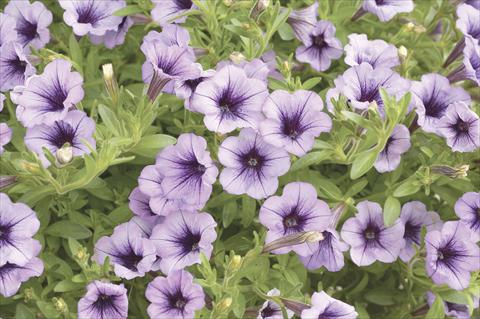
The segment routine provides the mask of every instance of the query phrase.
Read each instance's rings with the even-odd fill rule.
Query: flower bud
[[[408,51],[406,47],[402,45],[398,49],[398,54],[401,60],[403,61],[407,58],[408,54]]]
[[[226,297],[228,298],[223,299],[218,303],[217,308],[216,306],[218,312],[221,313],[226,312],[230,307],[233,301],[231,297]]]
[[[228,7],[232,5],[234,1],[232,0],[223,0],[223,4]]]
[[[303,310],[310,308],[311,306],[307,304],[294,300],[280,298],[285,307],[291,310],[298,316],[300,316]]]
[[[34,292],[33,288],[27,288],[23,291],[24,297],[24,299],[25,303],[26,303],[34,298]]]
[[[106,89],[110,97],[114,103],[116,103],[118,96],[118,85],[114,76],[114,73],[112,64],[104,64],[102,66],[104,82],[105,82]]]
[[[67,313],[68,311],[68,306],[63,299],[64,298],[58,298],[54,297],[53,299],[52,297],[52,301],[56,310],[61,313]]]
[[[72,161],[73,157],[73,148],[69,143],[65,143],[61,148],[57,150],[56,155],[57,166],[61,167],[66,165],[70,163]]]
[[[256,19],[262,12],[266,10],[270,3],[270,0],[258,0],[257,2],[251,11],[250,17],[253,19]]]
[[[411,22],[408,22],[405,26],[406,30],[410,32],[414,30],[415,24]]]
[[[273,241],[265,245],[263,249],[262,253],[268,253],[277,249],[289,246],[302,244],[306,242],[316,242],[322,240],[323,236],[321,232],[315,231],[308,231],[306,232],[301,232],[284,236]]]
[[[229,57],[231,61],[235,63],[236,64],[238,64],[246,60],[246,58],[242,53],[238,52],[232,52]]]
[[[7,187],[15,183],[17,179],[16,176],[0,176],[0,188],[1,188]]]
[[[422,33],[426,32],[426,28],[424,26],[420,25],[415,25],[413,29],[414,32],[417,33]]]
[[[30,173],[35,174],[39,172],[40,170],[40,169],[38,165],[39,164],[23,161],[22,160],[21,165],[20,163],[22,169]]]
[[[243,261],[241,256],[237,255],[234,255],[230,261],[228,265],[228,267],[229,271],[234,272],[238,270],[241,266]]]
[[[432,166],[431,167],[431,172],[437,174],[446,176],[453,179],[466,177],[469,169],[469,165],[462,165],[457,167],[453,167],[446,165],[434,165]]]

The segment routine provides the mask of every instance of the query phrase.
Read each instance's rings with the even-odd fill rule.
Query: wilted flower
[[[427,254],[426,257],[426,267],[427,273],[432,279],[435,284],[446,284],[453,289],[460,290],[466,289],[469,285],[470,277],[470,272],[480,270],[480,249],[475,243],[471,237],[471,233],[467,227],[462,223],[455,221],[449,221],[444,224],[441,230],[437,230],[429,231],[425,237]]]
[[[308,309],[303,310],[301,314],[302,319],[322,318],[329,319],[353,319],[357,318],[358,314],[353,306],[347,304],[339,300],[335,299],[331,297],[323,291],[313,293],[311,299],[312,307]]]
[[[453,179],[466,177],[469,169],[469,165],[461,165],[456,167],[452,167],[447,165],[432,165],[429,170],[433,173],[443,175]]]
[[[287,19],[287,23],[291,26],[294,33],[298,40],[303,42],[308,40],[310,36],[310,32],[317,22],[317,18],[318,2],[316,1],[311,5],[299,10],[293,10]]]
[[[378,39],[369,41],[366,34],[359,34],[353,33],[348,36],[350,42],[345,47],[346,56],[345,57],[345,63],[351,66],[359,65],[363,62],[367,62],[374,68],[380,67],[393,68],[401,64],[398,55],[398,51],[395,46]]]
[[[119,25],[118,24],[118,29],[105,31],[105,34],[100,36],[92,34],[90,36],[92,43],[97,44],[103,43],[107,48],[111,49],[115,47],[124,43],[126,35],[129,29],[134,23],[133,19],[127,16],[123,17]]]
[[[472,240],[476,242],[480,241],[480,192],[467,192],[460,197],[455,204],[455,214],[460,218],[460,222],[462,223],[470,229],[472,234],[471,236]]]
[[[25,139],[25,143],[28,149],[36,153],[41,160],[44,167],[48,167],[50,164],[44,153],[42,148],[45,147],[54,155],[63,147],[67,144],[73,149],[73,156],[79,156],[90,153],[90,148],[82,141],[87,141],[92,148],[96,148],[96,143],[93,134],[95,130],[95,122],[91,119],[82,111],[72,111],[67,113],[66,117],[62,120],[56,121],[49,125],[45,124],[36,125],[32,127],[27,128]]]
[[[401,210],[400,219],[403,223],[405,227],[404,237],[405,245],[400,252],[399,256],[402,261],[407,262],[416,254],[415,246],[418,247],[421,245],[421,230],[423,226],[427,226],[427,230],[435,230],[441,228],[442,224],[439,215],[434,212],[427,212],[426,206],[422,202],[416,201],[412,201],[404,204]]]
[[[364,62],[357,66],[354,66],[345,71],[344,74],[335,79],[335,88],[331,89],[327,92],[327,107],[332,112],[334,108],[331,102],[331,98],[338,100],[339,95],[344,95],[348,100],[349,105],[356,109],[363,110],[367,109],[371,103],[375,102],[383,114],[384,105],[380,95],[380,88],[383,88],[389,95],[399,99],[410,90],[410,82],[395,72],[388,68],[380,67],[374,69],[370,64]]]
[[[364,0],[362,7],[358,10],[352,18],[352,22],[358,19],[366,13],[369,12],[376,15],[379,19],[379,20],[383,22],[391,20],[395,15],[399,13],[410,12],[414,10],[414,4],[412,0]]]
[[[160,265],[162,272],[168,274],[172,271],[186,267],[200,262],[200,253],[205,254],[209,258],[213,249],[212,242],[216,239],[217,235],[215,230],[216,224],[212,216],[207,213],[178,212],[169,214],[163,223],[154,227],[152,234],[150,238],[156,247],[158,256],[162,258]]]
[[[103,264],[107,255],[110,259],[110,261],[114,266],[115,275],[129,280],[138,277],[144,276],[146,272],[150,271],[156,259],[155,247],[151,241],[143,237],[142,231],[137,227],[129,223],[123,223],[116,227],[111,236],[104,236],[99,239],[95,245],[95,259],[99,264]]]
[[[463,51],[464,56],[462,65],[453,71],[448,75],[448,78],[451,83],[464,80],[470,80],[480,87],[480,46],[476,40],[470,37],[465,37],[465,47]]]
[[[12,130],[8,126],[6,123],[0,123],[0,155],[3,154],[4,150],[4,146],[10,142],[12,137]]]
[[[1,45],[0,50],[0,91],[4,92],[12,89],[16,86],[23,85],[26,79],[37,72],[27,59],[26,54],[20,44],[13,42],[8,42]]]
[[[76,35],[81,36],[88,34],[98,36],[103,36],[108,31],[117,31],[120,24],[121,24],[123,17],[113,15],[114,12],[126,6],[126,2],[122,0],[105,1],[101,0],[59,0],[60,6],[65,10],[63,16],[65,23],[73,28],[73,31]]]
[[[266,102],[263,106],[263,111],[267,119],[260,124],[260,131],[265,141],[277,147],[284,148],[289,152],[298,156],[304,156],[313,146],[315,138],[319,136],[321,132],[329,132],[332,126],[332,122],[328,115],[322,112],[323,105],[323,101],[316,93],[309,91],[299,90],[291,94],[286,91],[280,90],[276,90],[267,98]]]
[[[62,59],[56,59],[45,67],[44,72],[40,75],[35,75],[31,77],[26,81],[25,88],[16,100],[20,108],[17,112],[17,116],[24,126],[31,127],[37,124],[52,124],[56,121],[61,120],[66,116],[70,108],[72,108],[83,99],[84,93],[82,86],[83,79],[80,73],[71,71],[71,63]]]
[[[183,270],[178,270],[169,273],[167,277],[157,277],[148,284],[145,293],[146,297],[151,303],[146,310],[151,318],[189,319],[194,317],[195,311],[202,309],[205,305],[205,295],[201,286],[193,282],[193,276],[189,273]]]
[[[152,10],[151,13],[153,20],[158,23],[162,27],[171,23],[182,23],[186,21],[186,16],[175,18],[186,13],[195,7],[191,0],[151,0],[155,6]]]
[[[44,269],[43,262],[38,257],[32,257],[25,265],[21,266],[17,264],[8,262],[0,265],[0,295],[3,295],[5,297],[10,297],[16,294],[22,283],[28,280],[32,277],[37,277],[41,275]]]
[[[381,173],[392,171],[396,169],[400,163],[401,157],[403,153],[407,152],[411,145],[410,140],[410,134],[408,129],[404,124],[399,124],[395,126],[391,135],[388,139],[384,148],[379,154],[375,162],[374,166],[377,171]]]
[[[266,300],[263,304],[258,313],[257,319],[283,319],[283,314],[280,306],[275,302],[271,300]],[[267,296],[280,296],[280,291],[276,288],[273,289],[267,292]],[[289,319],[293,317],[294,314],[292,310],[286,309],[287,315]]]
[[[392,226],[388,227],[384,226],[382,208],[378,203],[366,201],[363,201],[357,204],[357,208],[358,212],[355,217],[349,218],[343,225],[341,232],[342,239],[351,246],[350,254],[353,262],[360,266],[367,266],[378,260],[385,263],[389,263],[394,262],[397,258],[401,249],[405,246],[404,235],[404,224],[398,219]]]
[[[50,35],[48,27],[52,22],[52,13],[46,8],[44,4],[38,1],[31,3],[27,0],[12,0],[4,7],[4,13],[14,18],[16,22],[15,30],[17,35],[16,41],[23,46],[26,47],[32,46],[36,49],[42,48],[50,41]]]
[[[453,151],[464,152],[472,152],[480,147],[480,127],[478,115],[474,112],[463,102],[453,102],[447,109],[438,123],[438,132],[446,138],[447,145],[451,147]]]
[[[127,318],[128,312],[128,303],[127,290],[123,284],[117,285],[110,283],[96,280],[90,283],[87,287],[87,293],[78,301],[78,319],[104,319],[109,318],[122,319]]]
[[[161,185],[165,196],[169,199],[183,200],[188,204],[203,207],[210,197],[212,190],[212,186],[215,181],[218,174],[218,170],[213,162],[207,149],[207,143],[205,139],[192,133],[186,133],[179,136],[176,145],[172,145],[165,148],[157,155],[156,166],[161,167],[164,175]]]
[[[5,44],[9,42],[16,42],[17,40],[17,33],[11,30],[15,30],[16,24],[16,20],[12,17],[9,15],[4,13],[0,13],[0,47]]]
[[[418,116],[417,122],[422,128],[426,132],[438,133],[439,122],[450,104],[460,101],[469,104],[470,102],[470,96],[465,90],[459,87],[452,87],[449,82],[448,79],[438,74],[430,74],[426,74],[421,77],[421,81],[412,81],[412,104],[415,108]]]
[[[446,316],[459,319],[471,319],[469,308],[467,304],[461,304],[450,302],[443,300],[444,308],[444,312]],[[426,298],[429,305],[431,307],[435,301],[436,297],[434,294],[429,291],[426,293]],[[479,297],[473,297],[473,308],[476,309],[479,307]]]
[[[342,44],[335,36],[336,28],[331,22],[324,20],[319,20],[311,29],[307,37],[302,39],[303,45],[296,49],[296,57],[298,61],[311,64],[312,68],[318,71],[325,71],[330,67],[331,61],[340,58],[343,53]]]
[[[284,150],[269,144],[257,133],[252,128],[247,128],[240,131],[239,137],[229,137],[224,140],[219,149],[218,156],[219,160],[225,168],[221,172],[219,180],[222,185],[224,190],[232,194],[247,194],[252,197],[258,199],[267,197],[273,194],[278,187],[278,177],[286,173],[290,167],[290,159],[288,153]]]
[[[239,128],[249,127],[256,128],[263,119],[262,106],[268,94],[266,83],[256,79],[248,78],[244,70],[238,67],[231,65],[227,65],[221,69],[213,76],[199,84],[196,89],[192,99],[191,105],[193,109],[201,113],[205,114],[204,121],[207,128],[212,131],[224,134]]]
[[[327,204],[323,201],[317,199],[317,193],[315,189],[311,184],[299,182],[294,182],[286,185],[281,196],[272,196],[265,201],[260,210],[259,217],[260,221],[268,230],[265,241],[267,244],[284,236],[306,231],[316,230],[321,231],[328,227],[332,214]],[[306,256],[311,255],[318,245],[317,242],[289,246],[277,249],[273,252],[277,254],[282,254],[287,253],[292,250],[301,256]]]

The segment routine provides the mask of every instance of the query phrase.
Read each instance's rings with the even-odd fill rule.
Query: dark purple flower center
[[[183,294],[180,288],[177,288],[177,290],[170,294],[167,294],[167,298],[169,306],[174,309],[176,309],[182,312],[184,311],[185,307],[188,303],[189,299],[183,295]]]
[[[251,149],[246,153],[242,155],[241,156],[241,160],[246,167],[249,168],[257,170],[261,170],[264,164],[265,160],[264,156],[260,154],[260,152],[254,147]]]
[[[16,30],[18,35],[20,36],[22,44],[25,45],[29,43],[32,40],[37,37],[38,33],[37,32],[37,25],[36,23],[32,23],[22,17],[17,21]]]
[[[187,10],[191,8],[193,4],[191,0],[175,0],[175,1],[177,5],[178,9],[183,10]]]
[[[410,240],[418,245],[420,245],[420,234],[422,225],[420,224],[414,224],[410,221],[405,222],[405,229],[404,238],[408,240]]]
[[[458,119],[456,124],[454,124],[455,129],[456,131],[461,133],[466,134],[469,132],[470,127],[470,123],[464,121],[460,119]]]
[[[138,255],[133,251],[132,247],[129,247],[127,252],[124,254],[117,255],[118,263],[126,268],[131,270],[135,272],[139,270],[137,267],[143,258],[143,256],[139,255]]]
[[[268,302],[267,306],[260,312],[260,316],[263,318],[267,318],[271,317],[276,314],[277,311],[270,306],[270,302]]]
[[[455,273],[458,272],[457,268],[457,263],[463,261],[464,257],[468,257],[468,251],[465,250],[461,244],[456,242],[456,240],[452,237],[448,242],[441,246],[437,250],[437,264],[440,263],[447,267]]]
[[[44,138],[50,142],[53,145],[58,148],[64,147],[63,146],[68,143],[73,147],[75,147],[76,143],[74,143],[76,135],[77,129],[78,128],[74,128],[69,124],[63,121],[56,121],[52,126],[48,132],[44,133]]]
[[[4,277],[9,276],[9,274],[17,269],[22,268],[18,266],[18,265],[7,262],[2,266],[0,266],[0,278]]]
[[[87,4],[84,3],[88,1],[84,1],[81,5],[76,7],[76,10],[78,17],[77,21],[80,23],[90,24],[94,24],[102,19],[106,16],[106,13],[104,13],[100,12],[96,6],[96,5],[95,1],[90,1],[89,0]]]
[[[10,69],[7,73],[7,75],[12,76],[17,76],[17,74],[24,74],[26,70],[27,64],[27,62],[20,59],[20,57],[16,55],[14,59],[11,59],[6,61],[10,67]]]
[[[185,232],[179,243],[181,245],[182,249],[183,255],[186,255],[192,252],[196,252],[199,251],[199,243],[201,239],[201,233],[196,232],[192,232],[189,228],[184,229],[184,233]]]
[[[375,0],[375,3],[379,6],[383,5],[384,4],[384,0]]]
[[[429,117],[437,118],[441,118],[444,114],[448,106],[448,101],[443,102],[438,99],[438,94],[434,90],[428,100],[427,100],[423,102],[425,109],[425,115]]]
[[[364,234],[364,238],[367,240],[367,244],[369,242],[373,242],[378,240],[378,236],[380,232],[380,231],[379,227],[375,224],[370,222],[365,229],[363,233]]]
[[[9,236],[11,232],[11,225],[8,225],[0,224],[0,249],[4,244],[5,243],[9,244]]]
[[[445,304],[446,304],[447,312],[454,311],[464,313],[469,313],[468,307],[465,305],[453,303],[446,301]]]
[[[313,43],[313,45],[320,49],[326,47],[327,45],[326,41],[325,43],[325,39],[322,33],[321,35],[313,36],[311,36],[311,39]]]
[[[358,100],[358,101],[363,102],[370,102],[376,101],[378,106],[382,106],[383,104],[379,91],[379,85],[374,85],[370,83],[360,83],[360,96]]]
[[[187,85],[191,90],[193,92],[195,91],[197,87],[205,78],[201,77],[200,78],[194,79],[190,79],[185,81],[185,85]]]
[[[302,208],[300,203],[297,203],[296,205],[290,208],[286,215],[285,214],[282,221],[284,228],[284,235],[291,233],[299,232],[303,231],[306,224],[309,219],[309,215],[302,213]]]
[[[303,122],[304,116],[303,109],[298,111],[293,114],[281,114],[281,129],[283,134],[291,139],[295,140],[304,132],[308,129],[308,126],[305,126]]]
[[[64,103],[68,95],[68,93],[65,89],[60,83],[58,77],[52,84],[52,85],[43,90],[35,91],[36,94],[45,100],[45,110],[49,112],[57,112],[64,111],[65,107]]]
[[[108,295],[104,293],[100,293],[97,298],[97,299],[92,305],[92,306],[95,310],[101,314],[101,318],[104,318],[104,315],[111,312],[111,310],[112,310],[120,314],[120,312],[117,308],[115,301],[116,301],[116,296],[114,295]]]

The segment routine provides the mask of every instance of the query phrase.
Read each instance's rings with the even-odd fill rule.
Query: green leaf
[[[373,166],[378,155],[377,151],[371,149],[358,153],[352,165],[350,173],[350,178],[354,180],[362,176],[370,170]]]
[[[364,296],[366,300],[374,304],[384,306],[388,306],[396,304],[396,301],[391,291],[385,288],[378,288],[367,291]]]
[[[278,30],[279,35],[282,40],[287,41],[293,40],[295,37],[295,35],[292,28],[288,23],[284,23]]]
[[[74,34],[72,33],[69,38],[69,48],[70,56],[71,60],[77,64],[81,69],[77,71],[83,73],[82,67],[83,61],[83,55],[80,47]]]
[[[444,303],[442,299],[439,295],[435,295],[436,297],[434,302],[431,306],[425,317],[425,319],[440,319],[445,317],[444,312]]]
[[[152,135],[148,135],[143,137],[140,141],[131,151],[135,154],[143,156],[150,158],[154,158],[158,152],[166,146],[174,144],[177,140],[173,137],[168,135],[162,134],[156,134]]]
[[[420,186],[419,182],[415,179],[407,179],[401,184],[396,188],[393,194],[394,197],[402,197],[410,195],[416,193],[420,190]]]
[[[143,11],[143,10],[140,6],[136,5],[129,5],[127,6],[122,8],[118,10],[113,13],[114,16],[127,16],[132,15],[138,13],[142,13]]]
[[[82,289],[84,286],[84,284],[82,283],[75,283],[70,280],[70,279],[66,279],[59,282],[59,283],[55,285],[54,290],[56,292],[67,292],[69,291]]]
[[[345,194],[346,197],[351,197],[357,194],[363,190],[368,184],[368,180],[366,178],[362,178],[349,187]]]
[[[401,206],[399,200],[392,196],[390,196],[386,199],[383,212],[383,216],[384,222],[386,226],[391,226],[396,221],[400,214]]]
[[[229,201],[226,205],[224,205],[222,212],[222,223],[225,228],[227,228],[233,221],[237,215],[238,211],[238,209],[237,204],[235,200],[231,200],[233,201]]]
[[[309,79],[302,84],[302,89],[307,90],[309,90],[316,86],[317,84],[321,82],[322,78],[320,77],[314,77]]]
[[[76,255],[78,251],[82,248],[82,245],[76,240],[72,238],[68,238],[68,246],[70,251],[72,255],[72,256]]]
[[[319,188],[319,196],[324,197],[335,200],[341,200],[343,196],[342,192],[341,191],[334,183],[327,179],[320,179],[319,181],[314,184]],[[320,196],[323,195],[325,196]]]
[[[242,216],[241,214],[242,225],[245,227],[249,226],[253,220],[256,214],[256,200],[246,195],[245,195],[243,196],[242,197]]]
[[[368,120],[364,117],[356,113],[343,110],[341,113],[344,116],[348,119],[352,121],[356,124],[362,127],[367,128],[372,127],[373,125],[373,123],[369,120]]]
[[[48,227],[45,231],[45,233],[55,237],[79,239],[83,239],[88,238],[92,236],[92,232],[87,228],[81,225],[70,222],[71,221],[63,220],[65,221],[60,221],[53,224]]]
[[[36,318],[35,313],[31,310],[25,305],[21,303],[18,303],[16,307],[15,314],[15,318],[18,319],[34,319]]]
[[[311,152],[300,158],[294,162],[290,169],[290,172],[296,171],[309,166],[312,165],[318,164],[323,161],[331,157],[331,151],[327,151],[323,150],[325,151],[319,151]]]
[[[37,301],[36,303],[38,308],[39,308],[43,315],[47,318],[56,318],[60,317],[60,313],[56,310],[52,303],[43,301]]]
[[[119,136],[120,134],[120,122],[117,117],[116,115],[111,109],[104,105],[100,104],[98,107],[98,111],[100,116],[101,116],[103,122],[109,130],[110,131],[114,133],[114,135]]]

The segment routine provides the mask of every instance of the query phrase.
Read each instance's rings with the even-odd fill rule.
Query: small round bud
[[[60,167],[66,165],[72,161],[73,157],[73,149],[71,145],[67,143],[59,149],[58,149],[56,153],[56,159]]]
[[[228,266],[229,270],[233,272],[238,270],[240,268],[243,261],[241,256],[237,255],[234,255],[230,261]]]
[[[219,302],[217,306],[217,310],[221,313],[227,311],[230,307],[233,301],[231,297],[227,297]]]
[[[408,55],[408,51],[406,47],[402,45],[398,49],[398,54],[401,60],[405,60]]]
[[[240,52],[232,52],[229,57],[231,61],[235,63],[236,64],[238,64],[246,60],[246,57]]]
[[[105,81],[110,81],[112,80],[114,75],[113,71],[113,67],[111,63],[102,65],[103,75]]]
[[[52,301],[56,310],[61,313],[65,313],[68,312],[68,307],[66,303],[63,299],[64,298],[58,298],[54,297],[53,299],[52,297]]]
[[[411,22],[408,22],[405,26],[406,30],[410,32],[413,31],[413,30],[415,26],[415,24]]]

